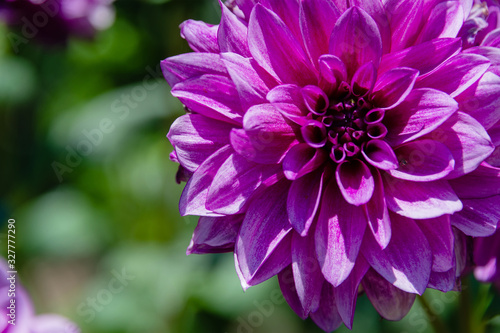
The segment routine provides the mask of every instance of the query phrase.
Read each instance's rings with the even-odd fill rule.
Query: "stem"
[[[441,317],[434,312],[425,298],[425,297],[421,296],[417,296],[423,308],[427,314],[430,323],[433,328],[434,332],[439,333],[449,333],[448,329],[442,320]]]

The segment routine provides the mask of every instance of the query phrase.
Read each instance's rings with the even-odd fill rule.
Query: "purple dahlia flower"
[[[8,25],[19,28],[23,35],[10,41],[15,44],[24,43],[25,40],[35,39],[47,43],[64,43],[72,35],[85,38],[89,38],[93,37],[96,31],[104,29],[110,26],[114,20],[114,10],[112,6],[113,0],[2,0],[0,3],[0,20],[4,20]]]
[[[61,316],[53,314],[47,314],[35,316],[31,299],[21,284],[19,283],[17,273],[13,279],[9,271],[7,263],[4,258],[0,258],[0,333],[79,333],[80,329],[73,323],[67,319]],[[11,287],[14,282],[15,288]]]
[[[475,3],[459,34],[462,38],[464,43],[464,48],[475,46],[489,46],[496,47],[500,46],[500,4],[495,0],[486,0],[488,1],[475,0]]]
[[[457,37],[472,7],[472,1],[334,0],[236,0],[228,6],[222,5],[221,23],[215,26],[191,20],[181,24],[181,34],[195,52],[172,57],[161,62],[165,77],[188,112],[173,123],[168,136],[175,149],[170,158],[180,164],[177,179],[188,181],[180,200],[181,215],[201,215],[187,253],[234,252],[237,272],[244,288],[255,285],[277,274],[284,297],[301,318],[311,317],[323,330],[332,331],[343,322],[350,328],[360,284],[378,312],[387,319],[400,320],[409,310],[416,296],[429,287],[447,291],[457,288],[456,279],[463,267],[463,240],[457,230],[470,234],[491,227],[466,217],[450,221],[450,215],[462,210],[463,205],[450,182],[473,172],[495,149],[484,124],[497,123],[499,85],[495,85],[496,75],[488,71],[493,62],[486,50],[462,52],[462,40]]]

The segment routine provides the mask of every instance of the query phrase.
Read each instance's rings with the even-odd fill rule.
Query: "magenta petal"
[[[413,293],[408,293],[397,288],[381,276],[375,271],[375,270],[369,269],[362,282],[363,287],[370,301],[379,314],[384,318],[388,320],[397,321],[401,320],[410,310],[414,302],[416,295]]]
[[[251,54],[257,62],[261,66],[268,72],[286,83],[294,83],[301,85],[314,84],[317,80],[314,74],[314,70],[302,48],[283,21],[278,16],[259,4],[254,7],[251,15],[249,24],[248,39]]]
[[[463,176],[449,181],[457,195],[461,198],[468,199],[478,199],[498,195],[500,195],[500,168],[493,167],[486,163],[482,163],[477,169]]]
[[[462,203],[446,180],[439,180],[425,183],[409,181],[395,178],[387,174],[384,178],[384,186],[388,209],[400,215],[417,219],[432,218],[440,216],[444,214],[452,214],[463,209]]]
[[[395,214],[391,214],[391,221],[392,233],[391,240],[388,246],[382,250],[373,237],[371,233],[366,233],[363,243],[362,252],[365,258],[373,268],[384,278],[394,286],[406,292],[422,294],[425,290],[430,276],[432,263],[432,253],[428,242],[425,236],[413,220],[402,217]]]
[[[388,209],[386,203],[382,179],[379,172],[373,172],[375,184],[375,189],[372,198],[363,208],[371,231],[374,237],[381,249],[385,249],[389,243],[391,236],[391,223]]]
[[[290,236],[291,227],[288,221],[286,211],[286,196],[289,188],[288,181],[283,181],[271,187],[264,193],[253,200],[248,209],[242,224],[235,246],[235,257],[239,271],[239,275],[244,288],[262,282],[275,275],[291,263],[290,248],[291,234]]]
[[[218,31],[217,37],[221,53],[222,52],[230,52],[238,54],[245,57],[249,57],[250,54],[247,43],[247,27],[238,17],[219,0],[222,11],[222,15]]]
[[[301,89],[301,93],[305,104],[308,110],[313,113],[317,115],[324,115],[329,107],[329,99],[327,95],[318,87],[313,85],[308,85]]]
[[[339,328],[342,323],[342,320],[339,314],[334,294],[334,289],[331,284],[325,282],[321,294],[321,301],[318,310],[310,314],[311,319],[323,330],[326,332],[331,332]]]
[[[297,41],[303,46],[302,35],[300,29],[299,19],[300,5],[300,1],[296,0],[289,1],[275,0],[260,0],[260,3],[278,16],[290,30]]]
[[[371,199],[374,189],[374,181],[373,176],[369,168],[361,160],[354,160],[350,161],[345,161],[338,165],[336,172],[336,177],[340,191],[347,202],[353,205],[359,206],[365,204]]]
[[[330,95],[335,93],[342,82],[347,80],[347,69],[345,65],[342,60],[335,56],[328,54],[324,54],[319,59],[319,65],[320,75],[319,86],[326,94]]]
[[[182,193],[179,204],[179,209],[182,216],[188,215],[211,216],[220,216],[220,215],[207,210],[205,206],[207,194],[214,177],[220,167],[229,157],[233,152],[230,146],[226,145],[217,151],[201,164],[187,183]]]
[[[230,122],[237,124],[241,123],[243,113],[237,91],[233,82],[228,77],[217,75],[208,74],[193,78],[179,83],[174,86],[171,91],[172,95],[177,98],[191,110],[211,118],[217,119]]]
[[[316,66],[319,57],[324,54],[328,53],[328,44],[324,42],[329,39],[336,21],[341,14],[341,13],[332,0],[304,0],[300,2],[300,11],[299,18],[302,35],[306,48],[308,54],[312,63]]]
[[[466,112],[477,120],[485,129],[489,129],[500,120],[500,109],[498,106],[500,102],[500,77],[490,72],[486,72],[481,79],[458,96],[456,98],[460,106],[460,110]]]
[[[460,30],[464,21],[464,10],[460,4],[456,1],[443,1],[435,6],[421,31],[418,41],[419,43],[438,38],[456,37]]]
[[[388,134],[385,140],[393,147],[405,142],[409,142],[430,132],[437,128],[442,124],[453,114],[458,110],[458,105],[455,100],[445,93],[432,89],[415,89],[409,95],[406,100],[393,109],[385,111],[384,123],[389,130]]]
[[[420,28],[421,23],[423,19],[423,1],[421,0],[408,1],[394,0],[385,0],[384,3],[392,34],[392,38],[391,51],[394,52],[404,49],[411,45],[415,40],[417,32]]]
[[[289,265],[278,274],[278,280],[281,291],[286,301],[291,308],[300,318],[304,320],[308,317],[308,312],[304,310],[304,309],[297,293],[297,288],[294,281],[294,276],[292,268],[292,265]]]
[[[500,195],[490,197],[481,199],[462,199],[464,209],[454,214],[451,218],[452,225],[459,229],[468,236],[477,237],[483,237],[492,235],[496,231],[497,225],[500,220],[500,212],[498,209],[498,204],[500,201]]]
[[[366,261],[363,256],[359,255],[352,271],[348,278],[334,290],[335,298],[338,311],[343,321],[348,328],[352,330],[352,326],[359,287],[360,283],[370,266]]]
[[[213,25],[200,21],[188,20],[183,22],[180,26],[181,31],[181,35],[188,43],[191,49],[197,52],[201,52],[218,53],[220,52],[218,43],[217,38],[218,25]]]
[[[224,53],[220,55],[223,61],[226,66],[230,76],[236,87],[240,98],[243,110],[247,110],[249,107],[266,102],[266,96],[269,90],[256,71],[252,68],[251,60],[238,55],[234,53]]]
[[[288,194],[287,205],[288,217],[291,224],[295,230],[303,236],[307,234],[310,227],[316,215],[320,202],[323,185],[323,170],[319,170],[293,181]]]
[[[167,136],[175,149],[177,159],[180,164],[189,171],[193,172],[210,156],[226,144],[231,130],[233,126],[227,123],[216,120],[196,114],[188,114],[177,118],[171,126],[170,130]]]
[[[303,99],[301,91],[301,87],[293,84],[286,84],[280,85],[275,87],[269,91],[266,97],[269,102],[274,103],[284,103],[296,105],[300,109],[304,111],[303,115],[307,115],[307,109]]]
[[[250,108],[245,115],[243,122],[245,131],[233,129],[230,135],[231,143],[234,149],[243,156],[258,163],[269,164],[279,163],[288,151],[296,142],[295,136],[292,129],[285,121],[283,117],[272,104],[262,104]]]
[[[325,281],[320,266],[316,257],[314,240],[315,241],[314,235],[310,235],[306,237],[302,237],[297,233],[293,233],[292,238],[292,262],[293,274],[298,296],[304,309],[305,309],[307,313],[316,311],[318,309],[321,297],[322,287]]]
[[[248,22],[250,15],[250,14],[253,8],[257,2],[256,0],[235,0],[235,2],[240,10],[243,12],[245,17]]]
[[[486,159],[495,149],[490,139],[488,134],[480,124],[472,117],[462,112],[458,112],[449,119],[434,133],[429,134],[427,137],[432,138],[445,144],[451,152],[455,161],[455,167],[446,178],[455,178],[468,173],[476,169],[482,161]]]
[[[197,225],[195,229],[189,246],[187,250],[186,254],[197,254],[210,253],[229,252],[233,251],[237,236],[244,216],[242,215],[231,215],[233,216],[215,217],[200,217]]]
[[[429,280],[428,288],[436,289],[445,293],[449,291],[458,291],[457,280],[455,273],[455,267],[445,272],[431,272]]]
[[[329,49],[331,54],[339,57],[346,66],[349,74],[349,79],[353,76],[356,70],[364,64],[372,61],[377,69],[382,55],[382,43],[379,30],[374,20],[362,9],[358,7],[351,7],[339,18],[334,28],[331,36]]]
[[[208,210],[227,215],[239,213],[243,210],[248,200],[263,181],[276,175],[281,172],[281,168],[278,164],[272,166],[255,163],[238,154],[233,154],[222,164],[214,178],[207,196],[206,206]]]
[[[462,44],[461,38],[449,39],[437,39],[404,49],[398,52],[394,52],[384,55],[380,64],[379,71],[379,75],[393,68],[400,67],[406,67],[413,68],[419,71],[421,76],[432,71],[443,63],[447,59],[460,52]],[[398,2],[412,4],[417,2],[415,1],[407,1],[391,0],[391,2]],[[403,15],[408,15],[408,13],[404,13]],[[405,29],[404,25],[402,28]]]
[[[496,48],[500,47],[500,29],[496,29],[487,34],[483,41],[481,42],[481,46],[485,46],[496,47]]]
[[[375,105],[380,108],[390,108],[398,105],[409,95],[412,90],[419,73],[417,70],[409,68],[395,68],[386,72],[380,76],[375,85],[373,94],[371,96]]]
[[[370,61],[359,68],[355,73],[352,79],[351,83],[352,91],[355,96],[363,96],[369,92],[371,92],[374,86],[375,86],[375,82],[377,77],[377,71],[372,61]]]
[[[415,221],[426,237],[430,245],[433,256],[433,261],[432,270],[436,272],[445,272],[453,268],[455,260],[454,243],[454,236],[451,225],[449,215],[444,215],[434,219],[415,220]]]
[[[370,140],[362,149],[362,154],[368,163],[377,168],[384,170],[392,170],[398,168],[399,164],[395,154],[392,148],[385,141],[381,140]]]
[[[431,181],[443,178],[453,170],[455,165],[455,161],[452,154],[447,146],[437,141],[426,139],[422,139],[404,144],[395,149],[395,153],[400,163],[398,168],[387,172],[393,176],[393,177],[412,181],[422,182]]]
[[[500,263],[500,232],[496,231],[492,236],[476,238],[474,239],[473,248],[474,262],[477,266],[474,270],[474,275],[479,281],[488,282],[492,282],[500,278],[500,271],[498,266]]]
[[[326,161],[327,155],[323,149],[316,149],[311,147],[307,144],[302,143],[294,146],[287,153],[283,161],[283,168],[285,176],[290,180],[294,180],[301,177],[306,174],[315,170],[322,165]]]
[[[322,198],[322,202],[315,234],[316,242],[316,250],[323,274],[326,280],[331,283],[336,287],[342,283],[349,275],[353,268],[357,258],[366,226],[366,220],[361,208],[346,203],[337,188],[336,182],[333,178],[326,188]]]
[[[169,85],[172,87],[176,84],[191,78],[198,77],[204,74],[227,75],[227,71],[221,59],[219,54],[209,53],[197,53],[193,52],[167,58],[161,62],[161,66],[163,74]]]
[[[384,5],[382,0],[349,0],[351,6],[357,6],[364,9],[374,20],[377,24],[381,37],[383,48],[383,53],[389,53],[391,46],[391,31],[389,21],[385,10]]]
[[[421,88],[425,87],[432,88],[448,93],[452,97],[459,95],[477,81],[488,69],[490,65],[490,61],[485,57],[473,54],[460,54],[449,59],[441,66],[425,77],[417,81],[416,87]]]

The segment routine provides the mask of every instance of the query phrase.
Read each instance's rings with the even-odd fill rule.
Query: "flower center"
[[[306,86],[302,92],[306,106],[310,112],[301,128],[301,133],[304,140],[310,147],[326,149],[334,162],[340,163],[347,159],[358,158],[364,146],[371,140],[383,139],[387,133],[387,129],[382,122],[385,113],[383,109],[374,108],[367,96],[357,96],[352,93],[352,89],[344,82],[345,87],[342,87],[345,92],[343,96],[328,97],[322,90],[315,86]]]

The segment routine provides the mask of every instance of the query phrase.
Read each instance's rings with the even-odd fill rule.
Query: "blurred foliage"
[[[175,183],[176,165],[168,159],[171,148],[165,136],[172,121],[184,112],[181,104],[172,97],[158,67],[159,61],[169,56],[190,51],[187,45],[179,35],[178,24],[190,18],[218,24],[219,4],[213,0],[119,0],[115,2],[118,18],[111,28],[98,34],[93,41],[70,40],[66,47],[47,47],[30,40],[16,55],[5,37],[8,28],[0,25],[0,149],[2,156],[0,186],[0,222],[4,228],[8,218],[15,218],[17,230],[17,266],[22,280],[33,297],[38,313],[55,312],[68,316],[82,327],[83,332],[102,333],[226,332],[247,333],[282,332],[293,333],[321,331],[309,320],[303,322],[289,308],[280,295],[276,278],[243,292],[238,281],[231,254],[185,257],[185,251],[197,218],[178,216],[177,203],[183,187]],[[425,292],[425,303],[417,302],[406,319],[394,323],[382,320],[364,295],[358,301],[353,332],[433,332],[433,321],[440,317],[454,331],[466,331],[457,313],[470,310],[477,322],[492,318],[500,306],[499,297],[484,289],[479,300],[467,300],[468,308],[458,304],[461,297],[456,293]],[[124,271],[128,276],[116,290],[109,287]],[[491,333],[500,328],[498,317],[487,328]],[[427,302],[439,317],[433,317],[421,306]],[[349,331],[343,326],[338,332]]]

